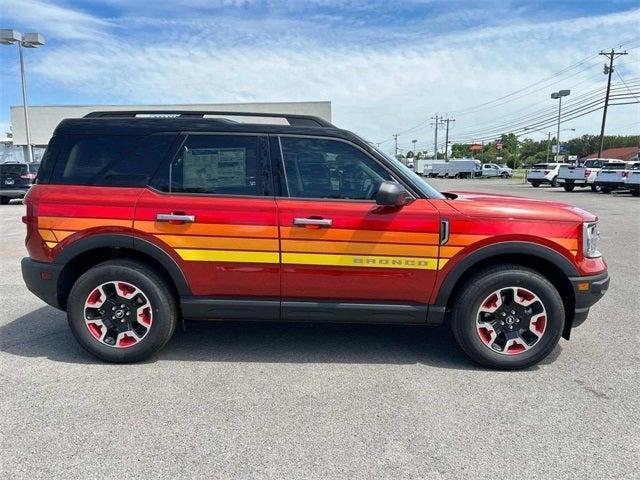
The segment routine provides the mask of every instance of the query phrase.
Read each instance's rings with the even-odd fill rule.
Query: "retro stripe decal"
[[[46,245],[52,249],[75,232],[91,228],[104,227],[123,227],[132,228],[150,234],[170,247],[185,261],[203,262],[264,263],[295,265],[308,265],[437,270],[442,268],[448,261],[466,247],[490,237],[486,235],[451,233],[447,245],[438,246],[439,235],[435,233],[426,233],[380,230],[362,230],[335,228],[318,230],[270,225],[195,223],[180,225],[151,221],[137,221],[113,219],[43,216],[38,219],[39,233]],[[578,239],[565,237],[547,239],[577,255],[578,250]]]

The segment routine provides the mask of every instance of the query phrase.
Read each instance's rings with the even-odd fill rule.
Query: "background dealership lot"
[[[546,188],[534,189],[515,180],[442,180],[430,182],[441,189],[477,190],[570,202],[601,216],[602,247],[612,274],[611,291],[594,307],[587,323],[574,331],[540,367],[521,372],[495,372],[478,369],[461,352],[446,329],[387,326],[298,325],[223,323],[188,324],[156,358],[144,364],[119,366],[100,363],[83,352],[72,337],[63,314],[47,306],[26,291],[19,272],[19,260],[24,254],[23,205],[4,206],[0,210],[2,225],[0,348],[2,399],[0,403],[1,451],[0,475],[5,478],[113,478],[146,477],[367,478],[502,477],[524,475],[529,478],[630,478],[640,466],[640,409],[636,406],[640,391],[637,313],[640,307],[637,246],[640,230],[637,198]]]

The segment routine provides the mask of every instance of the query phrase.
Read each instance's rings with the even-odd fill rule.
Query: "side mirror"
[[[381,183],[376,196],[376,201],[377,205],[395,207],[400,207],[409,203],[409,193],[399,183],[392,181],[386,181]]]

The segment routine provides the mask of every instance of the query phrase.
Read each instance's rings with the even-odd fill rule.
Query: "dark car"
[[[23,198],[33,183],[40,165],[39,163],[33,163],[29,164],[16,162],[7,162],[0,165],[0,204],[4,205],[9,203],[10,199]]]

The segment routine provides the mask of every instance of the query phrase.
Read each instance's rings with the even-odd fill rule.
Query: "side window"
[[[267,138],[254,135],[189,135],[173,160],[159,173],[153,183],[154,187],[164,192],[175,193],[264,196],[268,194],[269,175],[266,160]]]
[[[290,197],[373,200],[381,183],[392,179],[389,173],[373,159],[355,147],[344,142],[332,140],[308,138],[280,137],[286,182]]]
[[[146,186],[149,179],[163,159],[176,134],[139,136],[133,135],[63,135],[55,137],[55,142],[49,146],[45,155],[42,178],[44,180],[51,161],[55,160],[49,183],[101,186]]]

